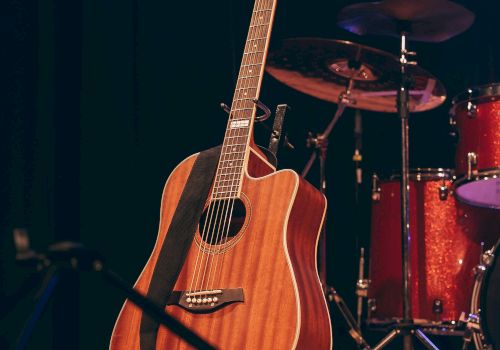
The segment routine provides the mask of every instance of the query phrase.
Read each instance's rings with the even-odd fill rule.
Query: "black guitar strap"
[[[198,156],[191,171],[174,214],[157,261],[147,294],[148,298],[163,308],[167,303],[184,263],[190,248],[210,190],[215,174],[221,150],[220,146],[201,152]],[[147,350],[156,349],[156,341],[159,324],[143,312],[140,327],[140,350]]]

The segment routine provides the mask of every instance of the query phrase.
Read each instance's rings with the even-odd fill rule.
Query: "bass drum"
[[[471,314],[479,316],[480,332],[473,335],[476,349],[500,349],[500,268],[498,255],[500,254],[500,239],[495,247],[483,254],[483,261],[477,270],[476,282],[474,286],[471,307]]]

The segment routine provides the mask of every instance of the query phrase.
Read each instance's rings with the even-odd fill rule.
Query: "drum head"
[[[482,286],[481,297],[481,326],[488,344],[493,346],[493,349],[499,349],[500,343],[500,271],[499,256],[500,252],[497,243],[497,248],[495,252],[495,258],[493,264],[488,269],[486,277],[486,283]]]
[[[462,103],[474,101],[475,102],[489,101],[497,99],[500,95],[500,84],[496,83],[497,84],[489,84],[470,88],[456,96],[452,99],[452,103],[454,106],[462,104]],[[453,114],[453,108],[452,111]]]
[[[489,208],[500,209],[500,178],[495,176],[494,178],[486,178],[469,180],[461,179],[455,183],[455,194],[460,200],[470,205]]]

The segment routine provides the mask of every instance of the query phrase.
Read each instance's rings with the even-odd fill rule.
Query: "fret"
[[[227,181],[232,180],[230,181],[235,181],[239,179],[239,176],[233,176],[237,174],[239,175],[240,174],[236,172],[230,173],[226,173],[228,172],[221,174],[217,175],[217,182],[222,181]]]
[[[247,135],[243,135],[241,136],[226,136],[226,139],[230,140],[243,139],[242,142],[243,140],[246,141],[246,139]]]
[[[263,26],[267,26],[271,23],[262,23],[264,24],[260,24],[250,25],[250,28],[254,28]]]
[[[228,176],[241,175],[241,173],[239,172],[224,172],[226,173],[222,173],[217,175],[219,178],[225,176],[230,177]],[[236,179],[240,176],[236,177],[234,178]],[[219,179],[216,180],[219,181]]]
[[[253,11],[254,15],[256,13],[265,12],[272,11],[272,9],[263,9],[259,10],[255,10]]]
[[[243,165],[244,159],[238,159],[236,160],[221,160],[219,164],[221,169],[234,167],[235,168],[239,167]]]
[[[244,152],[236,152],[234,153],[224,154],[221,156],[221,160],[224,161],[232,161],[243,160],[245,155]],[[236,157],[229,158],[226,157],[234,156],[234,155],[238,155],[241,157],[235,158]],[[227,158],[223,159],[225,157]]]
[[[222,170],[221,171],[225,169],[229,169],[242,168],[241,166],[239,167],[219,167],[218,170]]]
[[[253,105],[253,103],[252,98],[242,98],[240,99],[233,99],[233,101],[242,101],[246,100],[252,102]]]
[[[251,110],[253,110],[253,108],[252,108],[238,108],[230,110],[234,112],[240,111]]]
[[[251,64],[241,65],[241,67],[244,67],[242,68],[247,67],[256,66],[260,66],[263,64],[261,63],[255,63]]]
[[[216,195],[227,195],[233,193],[237,193],[239,189],[238,186],[234,186],[223,190],[222,189],[218,191],[215,188],[213,194]]]
[[[218,194],[211,196],[215,199],[226,200],[236,199],[238,193],[236,192],[232,194]]]
[[[222,151],[223,153],[230,152],[241,152],[236,150],[241,149],[245,149],[246,144],[233,144],[231,145],[225,145],[222,147]],[[230,150],[230,151],[228,150],[229,148]],[[225,147],[225,151],[224,149]]]
[[[231,179],[229,180],[222,180],[218,181],[217,185],[217,189],[221,189],[222,188],[238,186],[239,184],[234,182],[237,179]],[[215,186],[214,187],[215,189]]]
[[[237,188],[240,185],[238,184],[230,184],[228,185],[224,185],[216,187],[216,189],[214,186],[214,191],[220,192],[223,191],[227,191],[224,189],[231,188],[229,189],[233,190],[233,188]]]

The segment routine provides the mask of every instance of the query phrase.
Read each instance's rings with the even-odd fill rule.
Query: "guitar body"
[[[206,313],[193,313],[177,305],[166,306],[166,311],[219,349],[330,349],[332,345],[330,318],[318,277],[316,263],[316,247],[326,208],[326,201],[323,195],[291,170],[273,172],[272,168],[257,152],[251,149],[248,164],[248,169],[243,178],[240,198],[244,204],[246,212],[243,226],[227,245],[217,279],[217,288],[242,288],[245,301],[232,303]],[[147,293],[155,265],[182,192],[197,155],[185,159],[173,172],[165,185],[162,201],[159,232],[154,251],[134,287],[143,294]],[[140,327],[142,312],[127,299],[121,311],[112,334],[110,349],[140,349]],[[173,290],[185,291],[189,289],[199,252],[203,245],[198,231]],[[155,349],[187,349],[192,348],[184,341],[160,325]]]

